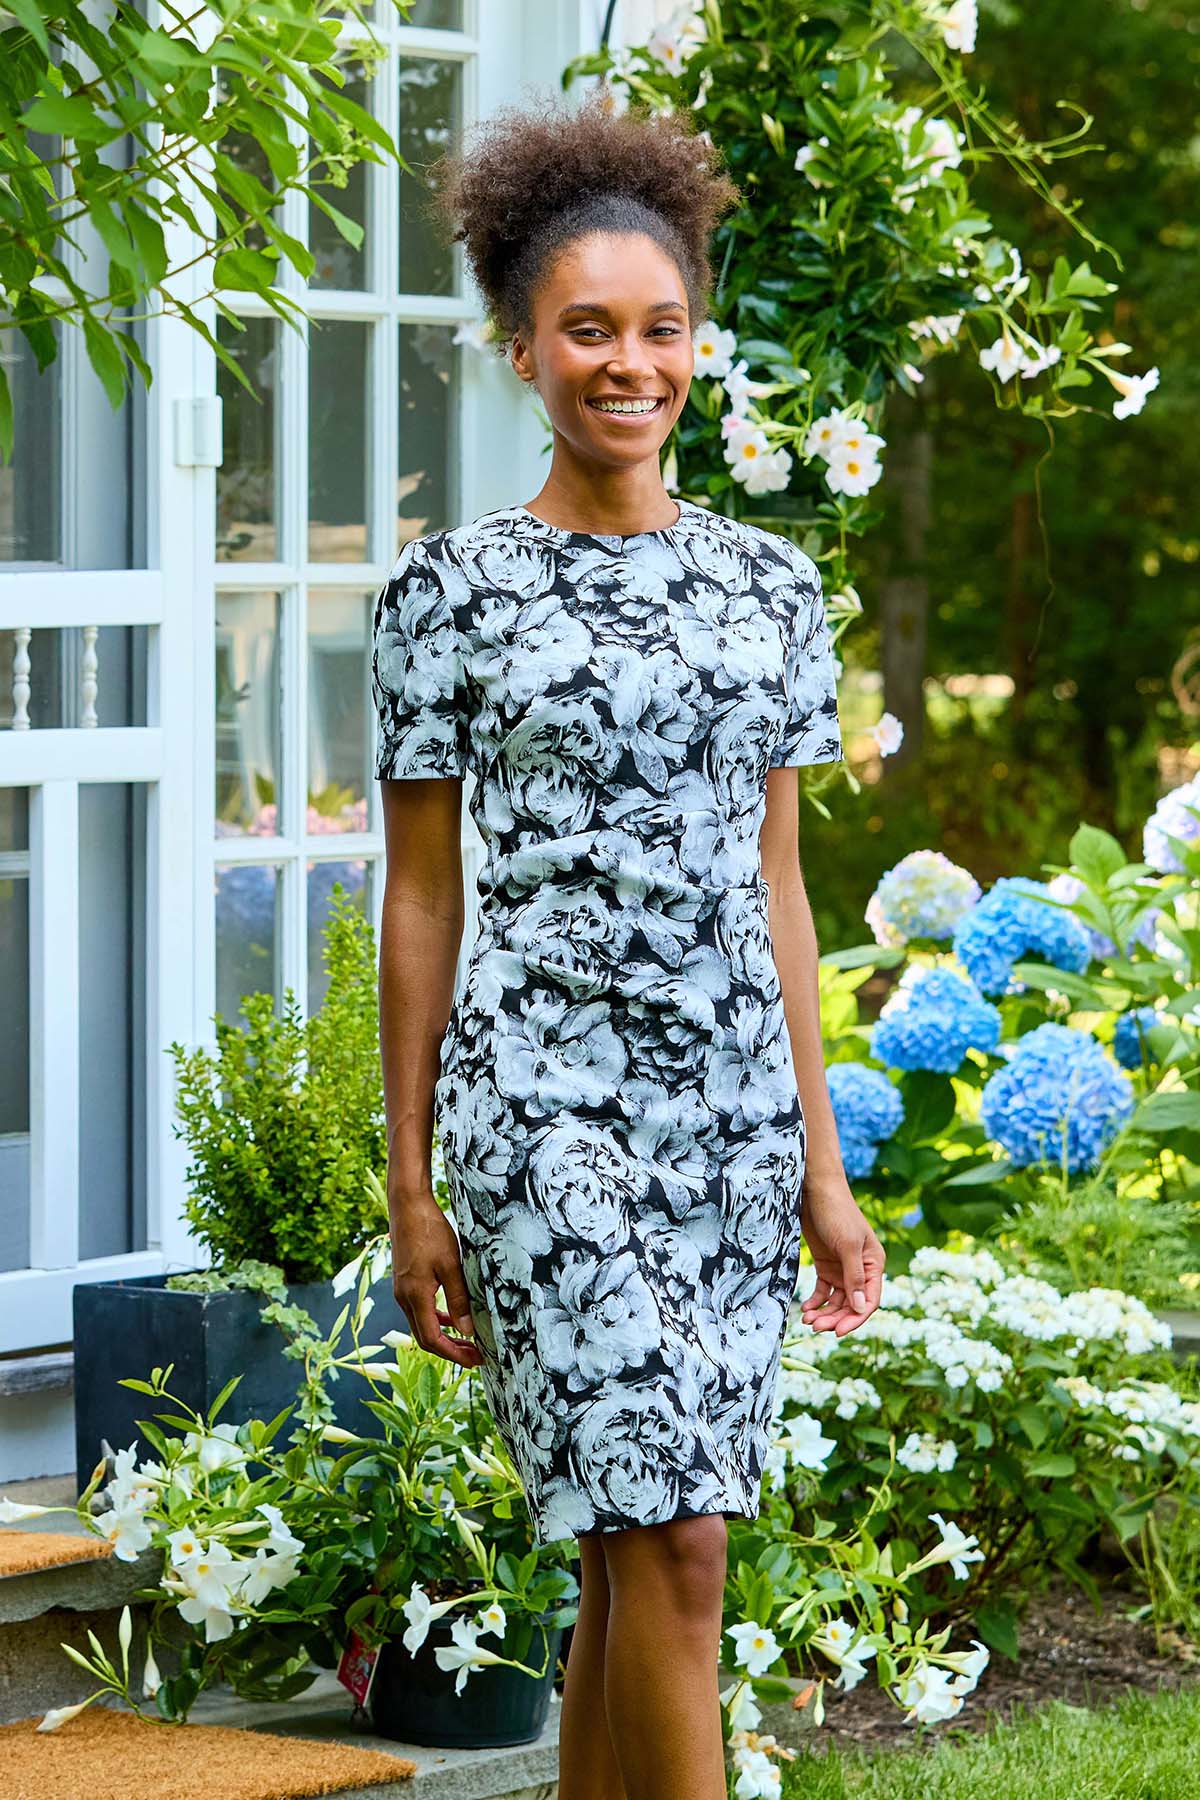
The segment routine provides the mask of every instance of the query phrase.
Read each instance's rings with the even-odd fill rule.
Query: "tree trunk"
[[[885,482],[895,495],[898,525],[880,589],[881,653],[885,709],[895,715],[904,727],[903,744],[889,760],[889,773],[919,763],[923,740],[927,626],[929,599],[927,546],[931,515],[933,439],[920,401],[898,392],[889,401]]]

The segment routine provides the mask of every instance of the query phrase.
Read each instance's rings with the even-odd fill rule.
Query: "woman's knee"
[[[610,1589],[615,1597],[627,1588],[631,1596],[666,1608],[673,1604],[685,1615],[720,1608],[726,1578],[727,1526],[721,1513],[681,1519],[604,1534],[604,1545]]]

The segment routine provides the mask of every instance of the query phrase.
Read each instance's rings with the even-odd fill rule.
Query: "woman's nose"
[[[615,346],[607,366],[611,374],[628,378],[652,376],[655,372],[655,365],[652,358],[637,338],[627,342],[622,341]]]

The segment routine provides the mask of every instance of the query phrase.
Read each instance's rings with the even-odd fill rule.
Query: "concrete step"
[[[543,1733],[533,1743],[480,1750],[442,1749],[402,1743],[375,1735],[368,1724],[355,1724],[353,1701],[332,1674],[322,1673],[307,1692],[284,1703],[247,1703],[221,1692],[203,1695],[190,1716],[198,1723],[217,1723],[359,1746],[410,1759],[417,1764],[417,1774],[408,1783],[350,1790],[342,1800],[396,1800],[408,1793],[416,1800],[556,1800],[560,1701],[555,1693]],[[460,1702],[470,1708],[470,1679]]]

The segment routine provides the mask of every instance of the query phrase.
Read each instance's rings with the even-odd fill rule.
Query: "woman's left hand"
[[[811,1253],[817,1279],[814,1288],[801,1307],[801,1318],[817,1330],[835,1330],[840,1338],[862,1324],[879,1306],[886,1254],[881,1243],[864,1216],[843,1176],[830,1186],[802,1192],[801,1233]]]

